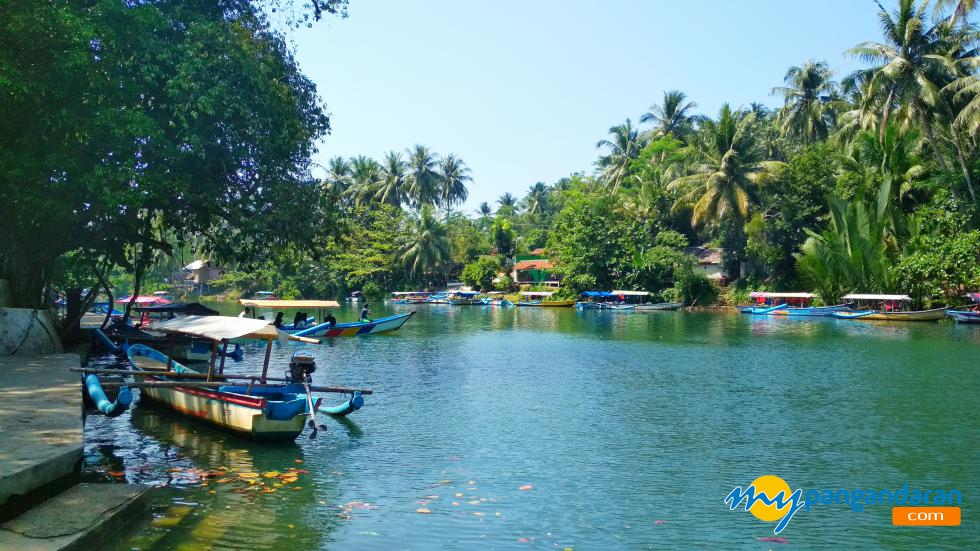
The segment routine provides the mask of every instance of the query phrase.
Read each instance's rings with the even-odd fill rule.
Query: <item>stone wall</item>
[[[0,355],[16,354],[24,356],[62,352],[62,348],[54,322],[48,311],[16,308],[6,308],[0,307]]]

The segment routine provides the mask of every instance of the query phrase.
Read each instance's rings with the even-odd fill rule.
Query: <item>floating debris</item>
[[[756,539],[761,542],[778,543],[783,544],[787,544],[791,542],[785,537],[760,537]]]
[[[533,489],[533,485],[531,484],[525,484],[527,485],[520,486],[518,489],[522,491],[525,491]]]
[[[668,523],[669,522],[665,520],[661,520],[657,519],[659,520],[655,520],[654,524],[659,525],[663,525]]]
[[[421,514],[431,514],[431,512],[429,509],[425,508],[418,508],[417,510],[416,508],[416,513]]]

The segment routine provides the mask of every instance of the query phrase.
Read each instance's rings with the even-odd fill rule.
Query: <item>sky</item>
[[[389,150],[402,151],[420,142],[443,155],[454,152],[473,170],[468,199],[462,208],[472,213],[483,200],[492,204],[505,191],[522,198],[535,182],[551,183],[576,171],[592,172],[599,153],[596,142],[607,137],[609,128],[631,118],[634,122],[669,90],[679,89],[699,105],[695,112],[715,115],[723,103],[745,107],[754,100],[778,108],[782,99],[769,94],[772,87],[780,85],[788,67],[813,59],[829,62],[838,80],[861,65],[843,52],[861,42],[880,39],[876,6],[872,0],[760,0],[614,1],[546,0],[446,1],[350,0],[348,19],[327,19],[292,34],[300,68],[315,82],[331,116],[332,133],[320,142],[317,162],[324,164],[333,156],[367,155],[379,159]]]

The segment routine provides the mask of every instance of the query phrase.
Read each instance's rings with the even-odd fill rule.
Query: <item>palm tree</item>
[[[525,198],[525,212],[532,215],[540,214],[547,208],[548,188],[543,182],[538,182],[529,188],[528,194]]]
[[[910,196],[926,175],[926,167],[921,163],[920,156],[923,145],[919,131],[914,127],[904,130],[893,123],[885,131],[882,139],[875,133],[865,131],[860,133],[853,142],[848,156],[844,161],[844,167],[859,172],[870,167],[895,192],[900,206]]]
[[[433,205],[423,204],[418,217],[411,220],[408,225],[407,230],[397,252],[398,258],[410,276],[422,276],[430,279],[441,270],[450,259],[449,241],[446,228],[436,217]]]
[[[327,166],[328,178],[325,184],[330,191],[338,195],[343,195],[346,191],[350,184],[351,169],[351,165],[348,160],[341,156],[335,156],[329,160]]]
[[[702,120],[700,131],[695,137],[692,145],[696,160],[692,174],[674,179],[668,185],[668,190],[679,192],[680,196],[675,203],[674,210],[693,204],[692,225],[698,228],[706,223],[715,224],[728,219],[743,221],[747,218],[750,206],[754,199],[756,185],[773,170],[784,163],[777,161],[767,161],[763,150],[754,134],[755,115],[732,111],[728,104],[723,104],[717,121],[709,119]]]
[[[472,181],[470,170],[461,159],[452,154],[450,154],[442,160],[439,166],[441,185],[440,200],[442,206],[447,210],[447,216],[452,207],[465,201],[468,196],[466,182]]]
[[[437,170],[439,161],[439,156],[423,145],[417,144],[411,149],[407,150],[409,174],[407,179],[408,185],[408,197],[413,206],[420,208],[425,205],[434,205],[438,203],[440,198],[441,176]]]
[[[671,135],[683,141],[691,131],[692,117],[689,113],[698,106],[695,102],[685,102],[687,97],[685,93],[675,90],[665,92],[662,104],[651,105],[649,112],[642,114],[639,120],[641,124],[651,122],[655,125],[653,132],[654,137],[660,137]]]
[[[351,159],[351,184],[347,190],[348,195],[352,196],[353,202],[357,205],[366,205],[373,199],[374,191],[376,185],[380,177],[381,169],[380,165],[375,160],[363,155],[360,155]]]
[[[507,191],[496,200],[498,206],[497,215],[512,216],[515,214],[515,209],[519,199]]]
[[[784,99],[784,107],[779,111],[778,119],[782,135],[798,139],[805,145],[826,139],[835,121],[835,109],[832,101],[836,93],[837,83],[831,80],[832,72],[826,62],[817,62],[810,60],[801,67],[791,66],[784,77],[785,87],[774,87],[771,94],[781,94]]]
[[[925,14],[929,3],[925,0],[917,6],[915,0],[899,0],[899,8],[891,14],[882,7],[879,16],[885,39],[883,43],[867,42],[850,49],[849,53],[871,63],[872,67],[856,71],[848,78],[862,85],[861,110],[865,117],[880,114],[879,133],[883,134],[893,116],[905,128],[913,121],[919,122],[931,146],[936,160],[944,172],[948,167],[933,128],[936,121],[952,123],[952,110],[939,92],[957,76],[950,68],[960,65],[963,57],[972,55],[963,41],[968,35],[964,33],[951,33],[948,25],[944,23],[934,26],[927,25]],[[965,161],[964,147],[953,129],[953,146],[957,149],[964,180],[973,195],[972,179]],[[955,195],[955,187],[950,190]]]
[[[612,136],[611,140],[601,140],[595,144],[597,148],[609,148],[609,154],[601,156],[597,164],[602,170],[602,177],[608,187],[614,192],[618,190],[622,182],[629,174],[632,162],[638,155],[645,142],[640,139],[637,130],[633,127],[630,119],[626,119],[624,124],[609,128],[609,132]]]
[[[393,205],[400,208],[405,200],[406,191],[405,186],[407,165],[399,153],[390,150],[386,155],[381,168],[380,176],[374,188],[373,199],[380,203]]]
[[[484,201],[480,203],[478,207],[477,212],[481,217],[487,217],[491,215],[493,211],[492,210],[488,203]]]

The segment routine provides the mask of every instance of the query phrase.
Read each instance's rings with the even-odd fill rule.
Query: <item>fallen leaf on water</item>
[[[208,493],[212,495],[216,495],[217,492],[214,490],[209,490],[209,492]]]
[[[527,484],[520,487],[519,486],[519,490],[526,491],[526,490],[530,490],[534,487],[533,486],[532,484]]]
[[[437,483],[440,484],[451,484],[452,482],[453,481],[446,479],[448,480],[441,480]]]
[[[290,484],[295,482],[299,479],[296,477],[284,477],[286,478],[281,478],[281,482],[284,484]]]
[[[469,485],[473,485],[477,483],[474,481],[468,481],[468,482]]]
[[[480,517],[485,516],[485,514],[481,512],[473,512],[472,515]]]
[[[418,508],[416,511],[416,513],[423,514],[431,514],[431,512],[429,509],[425,508]]]
[[[468,503],[472,505],[479,505],[481,502],[478,500],[472,500],[468,502]]]
[[[465,495],[461,492],[457,492],[456,494],[455,492],[455,497],[462,497]]]
[[[182,471],[183,469],[179,467],[172,467],[174,468],[167,469],[166,473],[167,472],[171,473],[178,472]]]
[[[294,459],[294,463],[301,464],[305,462],[301,459]]]
[[[481,502],[486,502],[487,500],[487,498],[482,497],[478,500]]]
[[[761,542],[778,543],[783,544],[787,544],[791,542],[788,539],[783,537],[760,537],[756,539]]]
[[[427,500],[416,500],[415,504],[425,505],[429,503],[431,501]]]
[[[665,520],[655,520],[655,524],[657,525],[661,525],[666,524],[669,522]]]
[[[570,546],[566,547],[565,547],[563,551],[573,551],[573,548]]]
[[[439,496],[437,495],[426,495],[428,496],[423,496],[423,500],[424,499],[434,500],[439,499]]]
[[[304,488],[301,486],[296,486],[292,487],[292,490],[301,490]]]
[[[261,475],[265,478],[275,478],[281,475],[278,471],[268,471],[264,473]]]
[[[287,526],[288,528],[293,529],[294,527],[295,526],[291,524],[287,524]]]
[[[523,537],[516,540],[520,543],[527,543],[528,541],[528,539]]]
[[[325,501],[321,500],[317,502],[322,505],[326,505],[327,503]]]
[[[452,502],[452,505],[455,506],[459,506],[459,502],[454,502],[456,501]]]
[[[308,474],[309,472],[309,471],[302,469],[293,469],[294,472],[298,474]]]
[[[116,477],[121,477],[125,475],[125,471],[110,471],[107,473],[111,476]]]
[[[251,479],[258,478],[259,474],[252,472],[244,472],[239,474],[239,477],[243,479]]]

